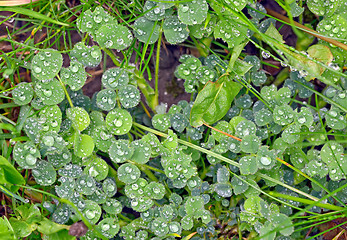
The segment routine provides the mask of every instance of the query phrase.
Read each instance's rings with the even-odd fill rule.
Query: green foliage
[[[345,51],[319,40],[319,44],[301,46],[299,40],[295,49],[286,45],[273,19],[262,20],[266,9],[260,4],[244,0],[195,0],[191,1],[137,1],[129,3],[118,2],[108,6],[112,11],[107,12],[88,1],[75,10],[80,13],[75,26],[83,33],[81,41],[69,47],[64,34],[64,46],[56,50],[24,42],[38,52],[27,54],[31,66],[21,65],[32,72],[32,83],[23,82],[14,86],[3,84],[0,90],[4,99],[21,106],[16,123],[4,113],[1,118],[0,190],[9,196],[26,204],[18,204],[13,200],[13,216],[0,219],[0,236],[7,239],[30,238],[41,233],[44,239],[74,239],[67,231],[72,223],[83,221],[89,229],[82,239],[173,239],[178,236],[187,239],[211,239],[236,237],[231,229],[238,229],[237,237],[268,239],[299,239],[306,235],[303,229],[314,228],[310,236],[318,229],[311,225],[311,217],[315,214],[319,222],[321,216],[333,219],[334,215],[320,215],[324,210],[343,211],[347,197],[344,188],[347,170],[346,145],[347,80],[343,71],[346,66]],[[186,93],[192,93],[191,102],[181,101],[166,110],[167,106],[159,105],[158,76],[154,76],[154,90],[144,78],[145,71],[150,75],[150,61],[156,50],[158,58],[153,72],[158,73],[162,42],[189,46],[193,42],[201,57],[182,54],[175,72],[176,77],[183,79]],[[321,17],[316,29],[320,34],[343,41],[347,38],[345,11],[340,1],[316,1],[307,1],[308,9]],[[82,93],[90,67],[98,67],[104,54],[109,56],[116,67],[104,64],[101,78],[102,88],[91,99]],[[12,74],[9,81],[13,85],[14,66],[20,61],[4,53],[4,74]],[[283,8],[297,17],[307,10],[298,1],[287,1]],[[242,51],[248,43],[253,43],[262,52],[259,57]],[[263,66],[281,61],[281,73],[275,76]],[[37,205],[25,203],[28,197],[42,202],[41,209]],[[143,103],[139,104],[144,99],[153,111],[148,113]],[[323,95],[318,91],[327,85]],[[228,232],[215,227],[219,224]],[[55,32],[67,32],[66,28]]]

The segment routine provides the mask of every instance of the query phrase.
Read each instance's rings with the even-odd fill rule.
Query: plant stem
[[[322,203],[306,199],[285,194],[278,193],[278,192],[277,192],[272,191],[268,192],[271,196],[283,198],[292,201],[294,201],[302,203],[309,205],[313,205],[319,207],[324,208],[335,211],[339,211],[344,210],[344,207],[337,206],[329,204]]]
[[[56,76],[60,82],[61,85],[64,91],[66,96],[71,108],[72,108],[74,107],[71,99],[64,84],[61,79],[59,75],[56,75]]]
[[[336,40],[326,37],[322,35],[316,31],[309,28],[297,22],[293,21],[293,24],[303,31],[304,31],[314,36],[323,40],[336,46],[341,48],[342,49],[347,51],[347,45],[344,44]],[[272,16],[281,20],[286,23],[291,23],[290,19],[270,9],[266,8],[267,13]]]
[[[118,67],[120,67],[120,64],[114,53],[110,50],[106,48],[102,48],[103,51],[110,57],[114,64]]]
[[[159,82],[159,69],[160,57],[160,53],[162,37],[162,32],[163,20],[160,27],[160,31],[159,37],[157,43],[156,57],[155,72],[155,98],[158,98],[159,96],[159,90],[158,92],[159,87],[158,84],[159,86],[158,80]],[[158,103],[158,100],[157,101]]]

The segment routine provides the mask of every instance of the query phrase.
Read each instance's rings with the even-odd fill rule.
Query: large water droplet
[[[108,48],[112,47],[113,43],[113,41],[109,40],[108,39],[105,43],[105,46]]]
[[[50,147],[54,145],[54,138],[51,136],[44,136],[43,139],[43,141],[45,145]]]
[[[93,16],[95,17],[93,18],[96,23],[100,23],[102,21],[102,17],[98,15],[95,15],[97,16]]]
[[[35,164],[37,159],[33,156],[30,154],[27,155],[25,160],[28,165],[34,165]]]
[[[189,6],[188,5],[184,5],[184,7],[183,5],[181,9],[182,11],[183,12],[187,12],[189,10]]]
[[[40,73],[42,70],[40,67],[36,66],[35,67],[34,65],[33,70],[35,73]]]
[[[52,95],[52,91],[50,90],[43,90],[43,94],[47,97],[53,96]]]
[[[115,119],[114,121],[114,125],[117,127],[121,127],[123,125],[123,121],[119,119]]]
[[[91,220],[92,219],[95,217],[95,214],[93,210],[87,210],[86,213],[86,217]]]
[[[271,164],[271,159],[268,157],[262,157],[261,156],[260,161],[263,165],[267,165],[266,166]]]

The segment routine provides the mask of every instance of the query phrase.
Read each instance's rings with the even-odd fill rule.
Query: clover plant
[[[122,19],[118,11],[108,11],[100,6],[84,9],[76,20],[76,26],[83,38],[69,49],[41,48],[32,55],[29,68],[32,81],[19,83],[11,89],[11,98],[20,111],[16,124],[2,115],[1,127],[12,134],[10,138],[14,148],[7,155],[18,171],[4,157],[0,157],[0,175],[1,191],[24,203],[15,207],[15,214],[8,220],[0,217],[0,235],[12,239],[28,237],[36,230],[46,239],[75,239],[66,231],[81,220],[87,229],[80,239],[224,239],[238,237],[250,239],[301,239],[308,227],[315,228],[309,221],[320,221],[319,213],[329,210],[344,212],[347,196],[345,191],[347,167],[346,147],[347,111],[346,49],[347,25],[346,5],[340,8],[341,1],[307,0],[307,7],[313,13],[321,17],[316,29],[322,35],[342,41],[337,44],[322,38],[318,42],[299,51],[285,44],[272,18],[264,19],[265,8],[261,4],[246,0],[193,0],[189,1],[137,1],[129,3],[126,8],[143,3],[136,14]],[[159,50],[163,40],[172,45],[194,42],[201,56],[181,55],[174,75],[184,81],[185,92],[191,94],[191,102],[183,100],[167,108],[158,104],[158,94],[145,79],[142,63],[149,64],[143,52],[140,64],[132,64],[131,52],[140,47]],[[84,95],[82,89],[88,82],[89,70],[100,65],[109,55],[115,66],[103,68],[101,79],[101,89],[91,98]],[[272,79],[264,67],[270,57],[282,64],[284,78]],[[292,18],[303,14],[302,1],[288,1],[283,6]],[[261,51],[260,58],[242,52],[247,43],[252,43]],[[41,204],[28,204],[23,197],[36,191],[41,194],[38,200]],[[322,94],[312,81],[314,78],[326,87]],[[228,54],[219,54],[212,49],[214,45],[223,47]],[[123,53],[123,59],[114,54],[113,50]],[[156,61],[156,75],[160,63]],[[16,193],[21,187],[23,195]],[[335,218],[344,216],[336,213]],[[266,50],[262,42],[269,46]]]

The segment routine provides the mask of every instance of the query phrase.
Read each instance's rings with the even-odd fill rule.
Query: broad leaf
[[[231,80],[228,76],[224,76],[215,82],[208,82],[205,86],[199,93],[196,99],[191,111],[190,122],[193,127],[197,127],[205,123],[210,125],[221,119],[227,112],[230,109],[231,103],[242,87],[242,85],[236,82]]]

